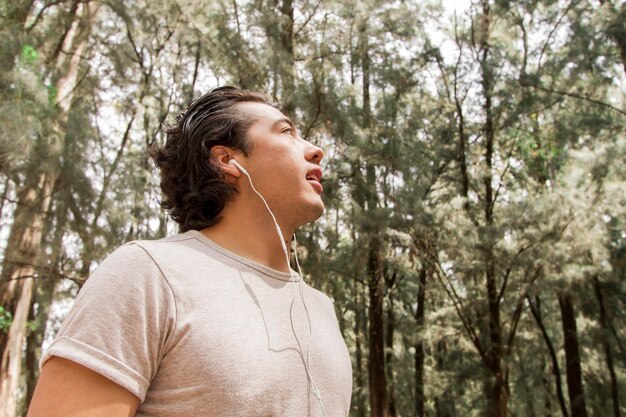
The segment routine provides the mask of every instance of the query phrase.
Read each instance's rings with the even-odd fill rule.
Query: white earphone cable
[[[271,217],[274,223],[286,260],[287,266],[289,271],[294,292],[290,308],[290,322],[292,330],[301,355],[307,376],[313,388],[313,392],[319,403],[325,417],[327,417],[326,411],[321,397],[321,393],[311,374],[309,365],[312,337],[312,326],[309,311],[304,300],[303,289],[303,276],[300,267],[297,255],[297,250],[294,250],[296,263],[300,277],[299,291],[301,300],[306,314],[309,330],[309,339],[307,349],[306,358],[299,339],[296,332],[293,320],[293,307],[295,303],[297,292],[295,279],[292,270],[290,266],[289,255],[283,236],[282,231],[274,215],[264,197],[258,191],[255,187],[249,174],[236,160],[232,159],[228,162],[234,164],[247,178],[253,191],[260,197]],[[297,242],[294,235],[294,240],[297,246]]]
[[[307,348],[306,363],[306,367],[309,368],[309,363],[312,339],[312,327],[309,310],[304,300],[303,287],[303,275],[300,266],[297,253],[297,240],[295,232],[293,238],[295,244],[294,251],[294,256],[299,275],[300,275],[300,282],[299,286],[300,292],[300,296],[304,307],[308,322],[309,328],[309,339]],[[307,373],[309,373],[309,378],[313,386],[315,395],[318,399],[323,412],[324,416],[327,416],[325,408],[323,403],[321,399],[321,394],[317,385],[310,374],[309,370],[307,368]],[[293,321],[292,323],[292,330],[293,328]],[[294,332],[295,335],[295,329]]]

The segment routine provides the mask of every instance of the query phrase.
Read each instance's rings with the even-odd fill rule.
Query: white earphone
[[[293,321],[292,311],[296,298],[296,284],[293,272],[290,266],[289,253],[285,244],[282,231],[274,215],[265,199],[255,188],[250,175],[245,168],[234,159],[230,158],[228,164],[236,167],[247,177],[252,189],[262,200],[273,221],[285,256],[288,269],[291,277],[294,293],[290,308],[290,319],[292,330],[294,336],[301,354],[307,376],[312,386],[314,395],[317,398],[325,417],[327,416],[325,408],[322,400],[320,391],[311,374],[309,364],[309,359],[311,347],[312,335],[312,327],[309,312],[304,299],[302,282],[303,278],[297,256],[297,250],[295,251],[295,259],[300,277],[299,293],[306,315],[309,327],[309,337],[306,359],[299,339],[296,333]],[[294,243],[296,241],[294,233]]]
[[[247,171],[234,159],[230,159],[229,161],[229,165],[232,165],[236,167],[243,173],[247,176],[249,177],[249,175]]]

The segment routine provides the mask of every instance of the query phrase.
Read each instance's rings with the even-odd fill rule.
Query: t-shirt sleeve
[[[131,243],[122,246],[105,259],[83,286],[69,314],[56,337],[41,359],[40,367],[52,356],[65,358],[88,368],[106,377],[134,394],[143,402],[146,392],[164,354],[175,327],[176,311],[174,296],[165,277],[147,252],[137,244]]]

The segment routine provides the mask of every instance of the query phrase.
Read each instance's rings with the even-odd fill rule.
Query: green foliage
[[[13,318],[12,314],[11,312],[6,310],[3,306],[0,306],[0,332],[5,333],[7,333],[11,325]]]
[[[43,172],[60,172],[46,216],[46,231],[41,252],[47,269],[81,282],[106,255],[124,241],[176,233],[176,227],[158,208],[158,176],[145,156],[148,145],[165,140],[161,128],[194,97],[218,85],[234,84],[271,93],[294,118],[302,135],[325,149],[324,171],[326,215],[299,232],[301,261],[310,283],[331,295],[354,365],[353,416],[369,416],[369,258],[372,241],[379,243],[383,289],[387,392],[394,395],[397,416],[416,415],[418,360],[422,348],[425,415],[490,415],[494,362],[498,362],[506,379],[508,415],[558,415],[555,377],[545,337],[530,310],[529,298],[540,304],[542,325],[555,349],[567,405],[566,369],[558,292],[571,294],[578,320],[586,398],[590,415],[610,415],[612,401],[606,355],[607,345],[614,355],[622,406],[626,403],[625,375],[626,311],[623,277],[626,270],[626,175],[624,123],[624,75],[618,40],[623,30],[623,10],[607,0],[600,8],[589,2],[478,1],[455,13],[437,2],[293,1],[293,19],[281,2],[159,0],[155,2],[115,0],[102,5],[90,19],[73,14],[70,2],[41,3],[2,22],[2,73],[0,77],[0,172],[8,187],[7,201],[16,201],[16,189]],[[71,102],[58,103],[68,91],[60,89],[74,48],[85,40]],[[593,283],[599,279],[608,316],[603,325]],[[2,204],[3,227],[10,227],[15,206]],[[45,293],[59,303],[76,293],[72,290]],[[12,320],[11,312],[1,309],[0,331],[5,332]],[[490,278],[496,287],[496,304],[486,284]],[[30,328],[42,338],[46,325]],[[491,336],[496,321],[501,343]],[[489,356],[494,351],[502,351],[497,361]],[[62,37],[76,27],[73,39]],[[49,305],[38,294],[37,305]]]
[[[38,57],[38,54],[35,48],[31,45],[24,45],[22,49],[22,52],[21,56],[23,61],[27,64],[34,64]]]
[[[49,85],[45,87],[47,87],[48,95],[48,102],[52,107],[57,100],[58,88],[54,85]]]

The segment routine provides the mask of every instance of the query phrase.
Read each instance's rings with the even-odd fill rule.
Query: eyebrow
[[[296,131],[297,131],[297,128],[293,122],[289,118],[285,117],[282,118],[277,120],[271,125],[272,130],[276,128],[279,124],[283,123],[287,123],[289,125]]]

